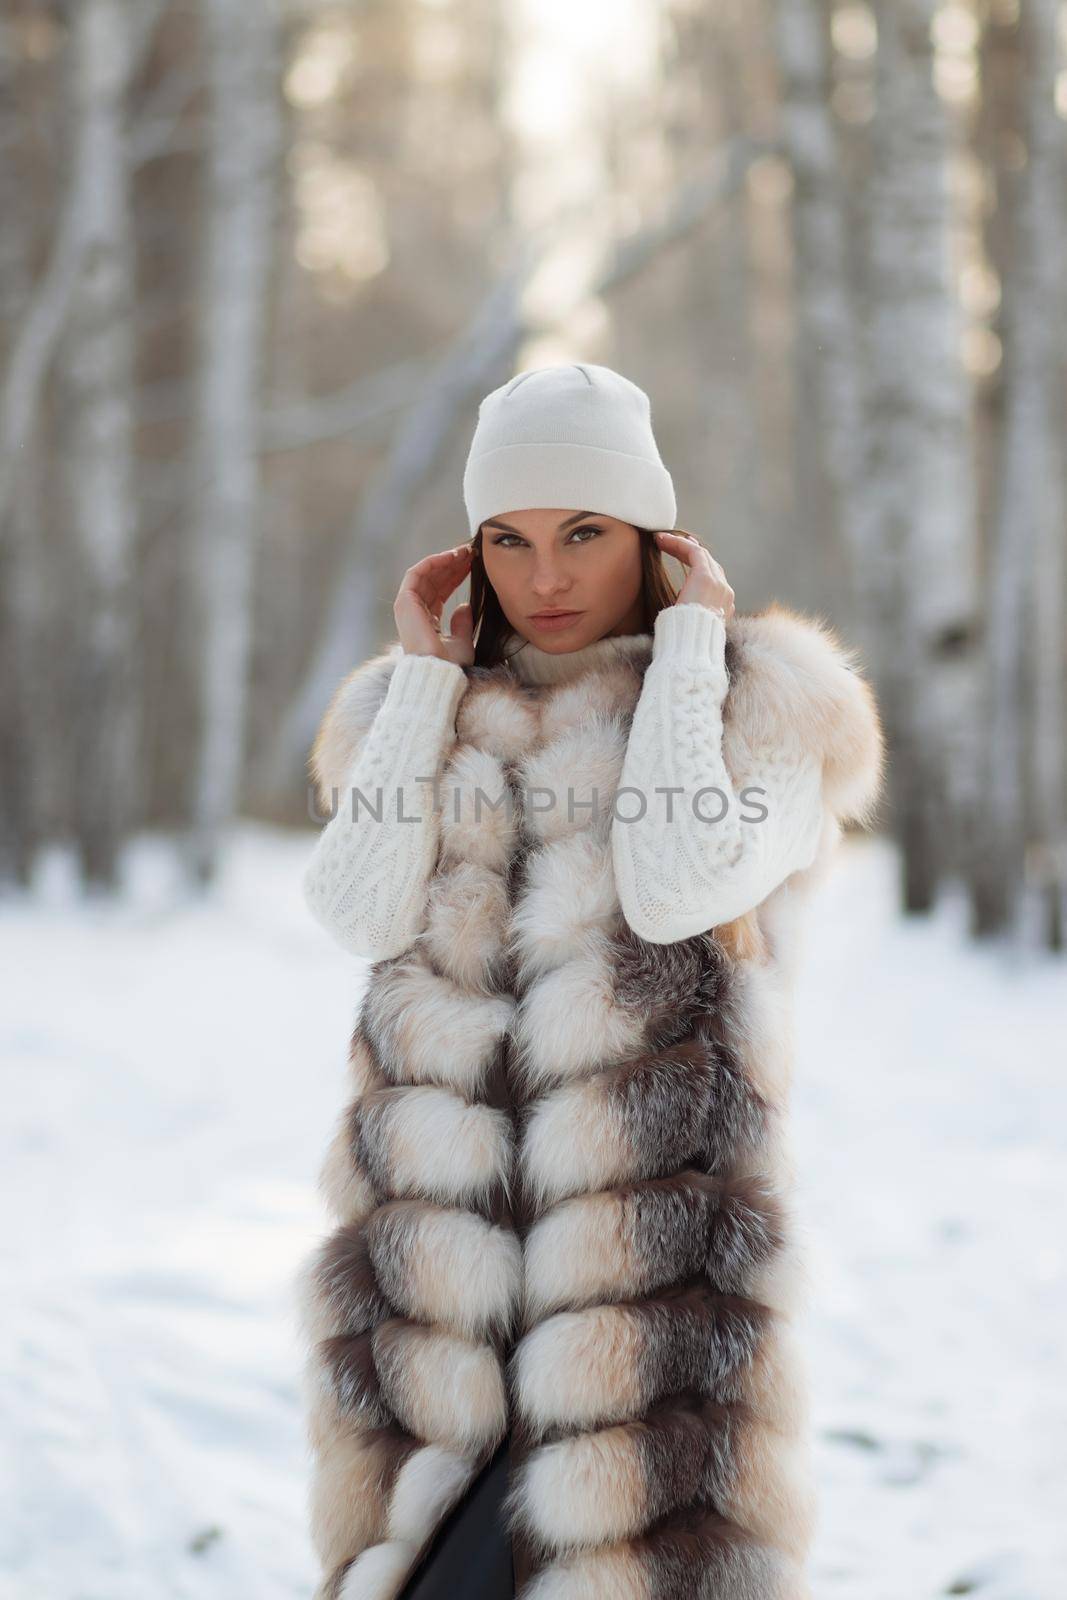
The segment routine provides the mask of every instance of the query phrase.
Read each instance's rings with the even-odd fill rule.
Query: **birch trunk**
[[[1067,156],[1064,125],[1056,110],[1057,63],[1062,61],[1056,0],[1032,0],[1025,26],[1024,53],[1028,68],[1027,122],[1029,154],[1023,210],[1027,260],[1033,269],[1033,293],[1027,304],[1025,341],[1041,397],[1041,422],[1031,464],[1044,491],[1039,498],[1034,532],[1035,550],[1028,574],[1033,620],[1032,633],[1033,716],[1029,774],[1036,845],[1034,863],[1043,941],[1049,949],[1064,949],[1067,884],[1067,761],[1063,744],[1067,738],[1067,491],[1065,453],[1065,381],[1062,340],[1049,339],[1049,331],[1067,327]]]
[[[951,268],[953,239],[949,178],[952,132],[932,79],[931,29],[935,0],[878,0],[877,101],[869,192],[869,306],[863,488],[856,505],[876,634],[884,642],[879,682],[894,749],[889,785],[892,829],[902,848],[903,900],[909,911],[930,909],[946,868],[954,866],[952,796],[958,787],[968,750],[955,742],[972,706],[974,672],[959,643],[974,637],[977,579],[969,431],[969,392],[960,360],[960,317]]]
[[[7,687],[0,709],[0,881],[28,882],[37,819],[33,791],[33,777],[41,733],[35,736],[25,697],[37,680],[33,647],[36,630],[32,624],[37,611],[29,578],[37,570],[26,515],[25,491],[30,474],[12,464],[18,475],[17,491],[8,507],[0,506],[0,677]],[[31,293],[32,215],[22,158],[24,109],[18,94],[18,79],[12,54],[0,50],[0,212],[6,221],[0,232],[0,365],[6,372],[13,345],[13,329],[25,314]]]
[[[280,20],[275,0],[250,7],[239,0],[202,0],[203,42],[209,99],[210,135],[203,206],[203,240],[199,292],[200,315],[192,471],[193,536],[190,545],[199,737],[194,775],[189,865],[201,881],[214,874],[221,832],[239,807],[246,735],[258,514],[261,392],[280,131]]]
[[[849,597],[857,594],[865,573],[864,552],[857,542],[859,525],[852,511],[859,472],[859,406],[858,333],[849,277],[844,186],[831,107],[832,55],[829,33],[832,7],[827,0],[777,0],[776,33],[781,81],[783,134],[794,180],[792,203],[796,331],[794,378],[798,496],[803,507],[828,509],[835,546],[848,567],[842,588]],[[817,532],[811,517],[806,532]],[[874,641],[863,639],[870,655]]]
[[[71,737],[76,757],[71,825],[86,882],[112,885],[117,881],[120,847],[139,810],[138,739],[133,588],[136,524],[133,470],[132,384],[134,375],[133,318],[134,273],[124,116],[133,12],[127,0],[84,0],[69,13],[76,172],[74,188],[82,246],[81,263],[62,351],[62,371],[67,417],[63,464],[72,534],[80,564],[76,667]]]
[[[1015,928],[1019,920],[1028,859],[1035,865],[1044,943],[1062,947],[1064,815],[1064,543],[1067,514],[1062,446],[1063,402],[1059,349],[1048,330],[1063,327],[1063,275],[1065,270],[1063,129],[1055,111],[1057,28],[1055,0],[1032,0],[1020,13],[1016,43],[1021,53],[1017,83],[1018,123],[1026,148],[1026,165],[1003,189],[1008,212],[1002,312],[1004,418],[992,535],[986,633],[989,722],[981,845],[973,881],[975,926],[980,933]]]

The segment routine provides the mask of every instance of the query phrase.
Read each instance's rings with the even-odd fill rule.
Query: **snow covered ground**
[[[303,1522],[306,1476],[291,1295],[295,1269],[325,1224],[313,1182],[345,1093],[344,1056],[362,973],[312,922],[298,891],[312,836],[249,826],[238,831],[221,883],[202,902],[174,893],[160,851],[148,842],[130,858],[130,894],[118,905],[73,902],[57,860],[33,898],[0,903],[0,1049],[7,1191],[0,1371],[7,1470],[0,1523],[0,1597],[9,1600],[307,1600],[316,1574]],[[893,914],[893,857],[881,840],[847,844],[813,908],[799,992],[795,1140],[814,1291],[808,1322],[822,1512],[812,1570],[816,1600],[923,1600],[970,1593],[984,1600],[1059,1600],[1067,1591],[1067,1261],[1067,964],[1007,967],[1002,954],[966,947],[951,901],[929,922],[903,926]]]

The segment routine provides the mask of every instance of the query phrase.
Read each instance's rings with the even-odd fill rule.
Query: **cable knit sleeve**
[[[357,669],[341,686],[320,729],[311,761],[321,804],[335,812],[322,829],[304,875],[304,896],[315,917],[345,949],[375,961],[402,954],[420,933],[425,913],[425,889],[438,855],[440,816],[434,805],[434,783],[456,734],[456,711],[467,682],[463,667],[442,658],[407,654],[397,647]]]
[[[881,731],[870,693],[846,652],[826,627],[776,606],[760,617],[739,619],[740,669],[735,696],[725,662],[727,626],[719,614],[695,602],[666,607],[655,617],[653,654],[634,713],[612,827],[613,866],[623,915],[640,938],[666,944],[730,921],[757,905],[790,875],[813,864],[828,811],[839,819],[868,817],[881,782]]]

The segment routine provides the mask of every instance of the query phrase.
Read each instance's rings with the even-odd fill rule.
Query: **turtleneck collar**
[[[504,651],[511,669],[522,682],[537,685],[564,682],[591,668],[632,661],[651,652],[654,637],[648,632],[604,636],[574,650],[556,653],[543,650],[531,641],[521,642],[521,635],[511,631],[505,638]]]

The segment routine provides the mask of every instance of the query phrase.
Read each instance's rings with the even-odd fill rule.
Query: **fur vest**
[[[795,1323],[805,1284],[801,1245],[791,1216],[787,1110],[791,1065],[789,989],[801,907],[846,819],[869,820],[883,780],[884,747],[875,701],[853,658],[825,624],[775,606],[728,623],[724,756],[738,730],[802,738],[823,760],[826,824],[818,858],[737,921],[668,945],[645,943],[628,928],[613,893],[607,814],[523,807],[527,786],[613,793],[653,641],[647,633],[601,641],[553,682],[524,683],[513,665],[470,669],[442,779],[441,843],[421,934],[402,956],[374,963],[350,1043],[351,1096],[324,1164],[321,1183],[335,1226],[307,1261],[297,1290],[308,1352],[305,1395],[312,1457],[311,1533],[324,1570],[316,1600],[394,1600],[443,1520],[505,1437],[509,1448],[506,1512],[522,1600],[803,1600],[814,1512],[805,1372]],[[324,806],[344,777],[387,689],[398,646],[353,671],[336,693],[317,737],[312,765]],[[477,790],[509,805],[477,804]]]

